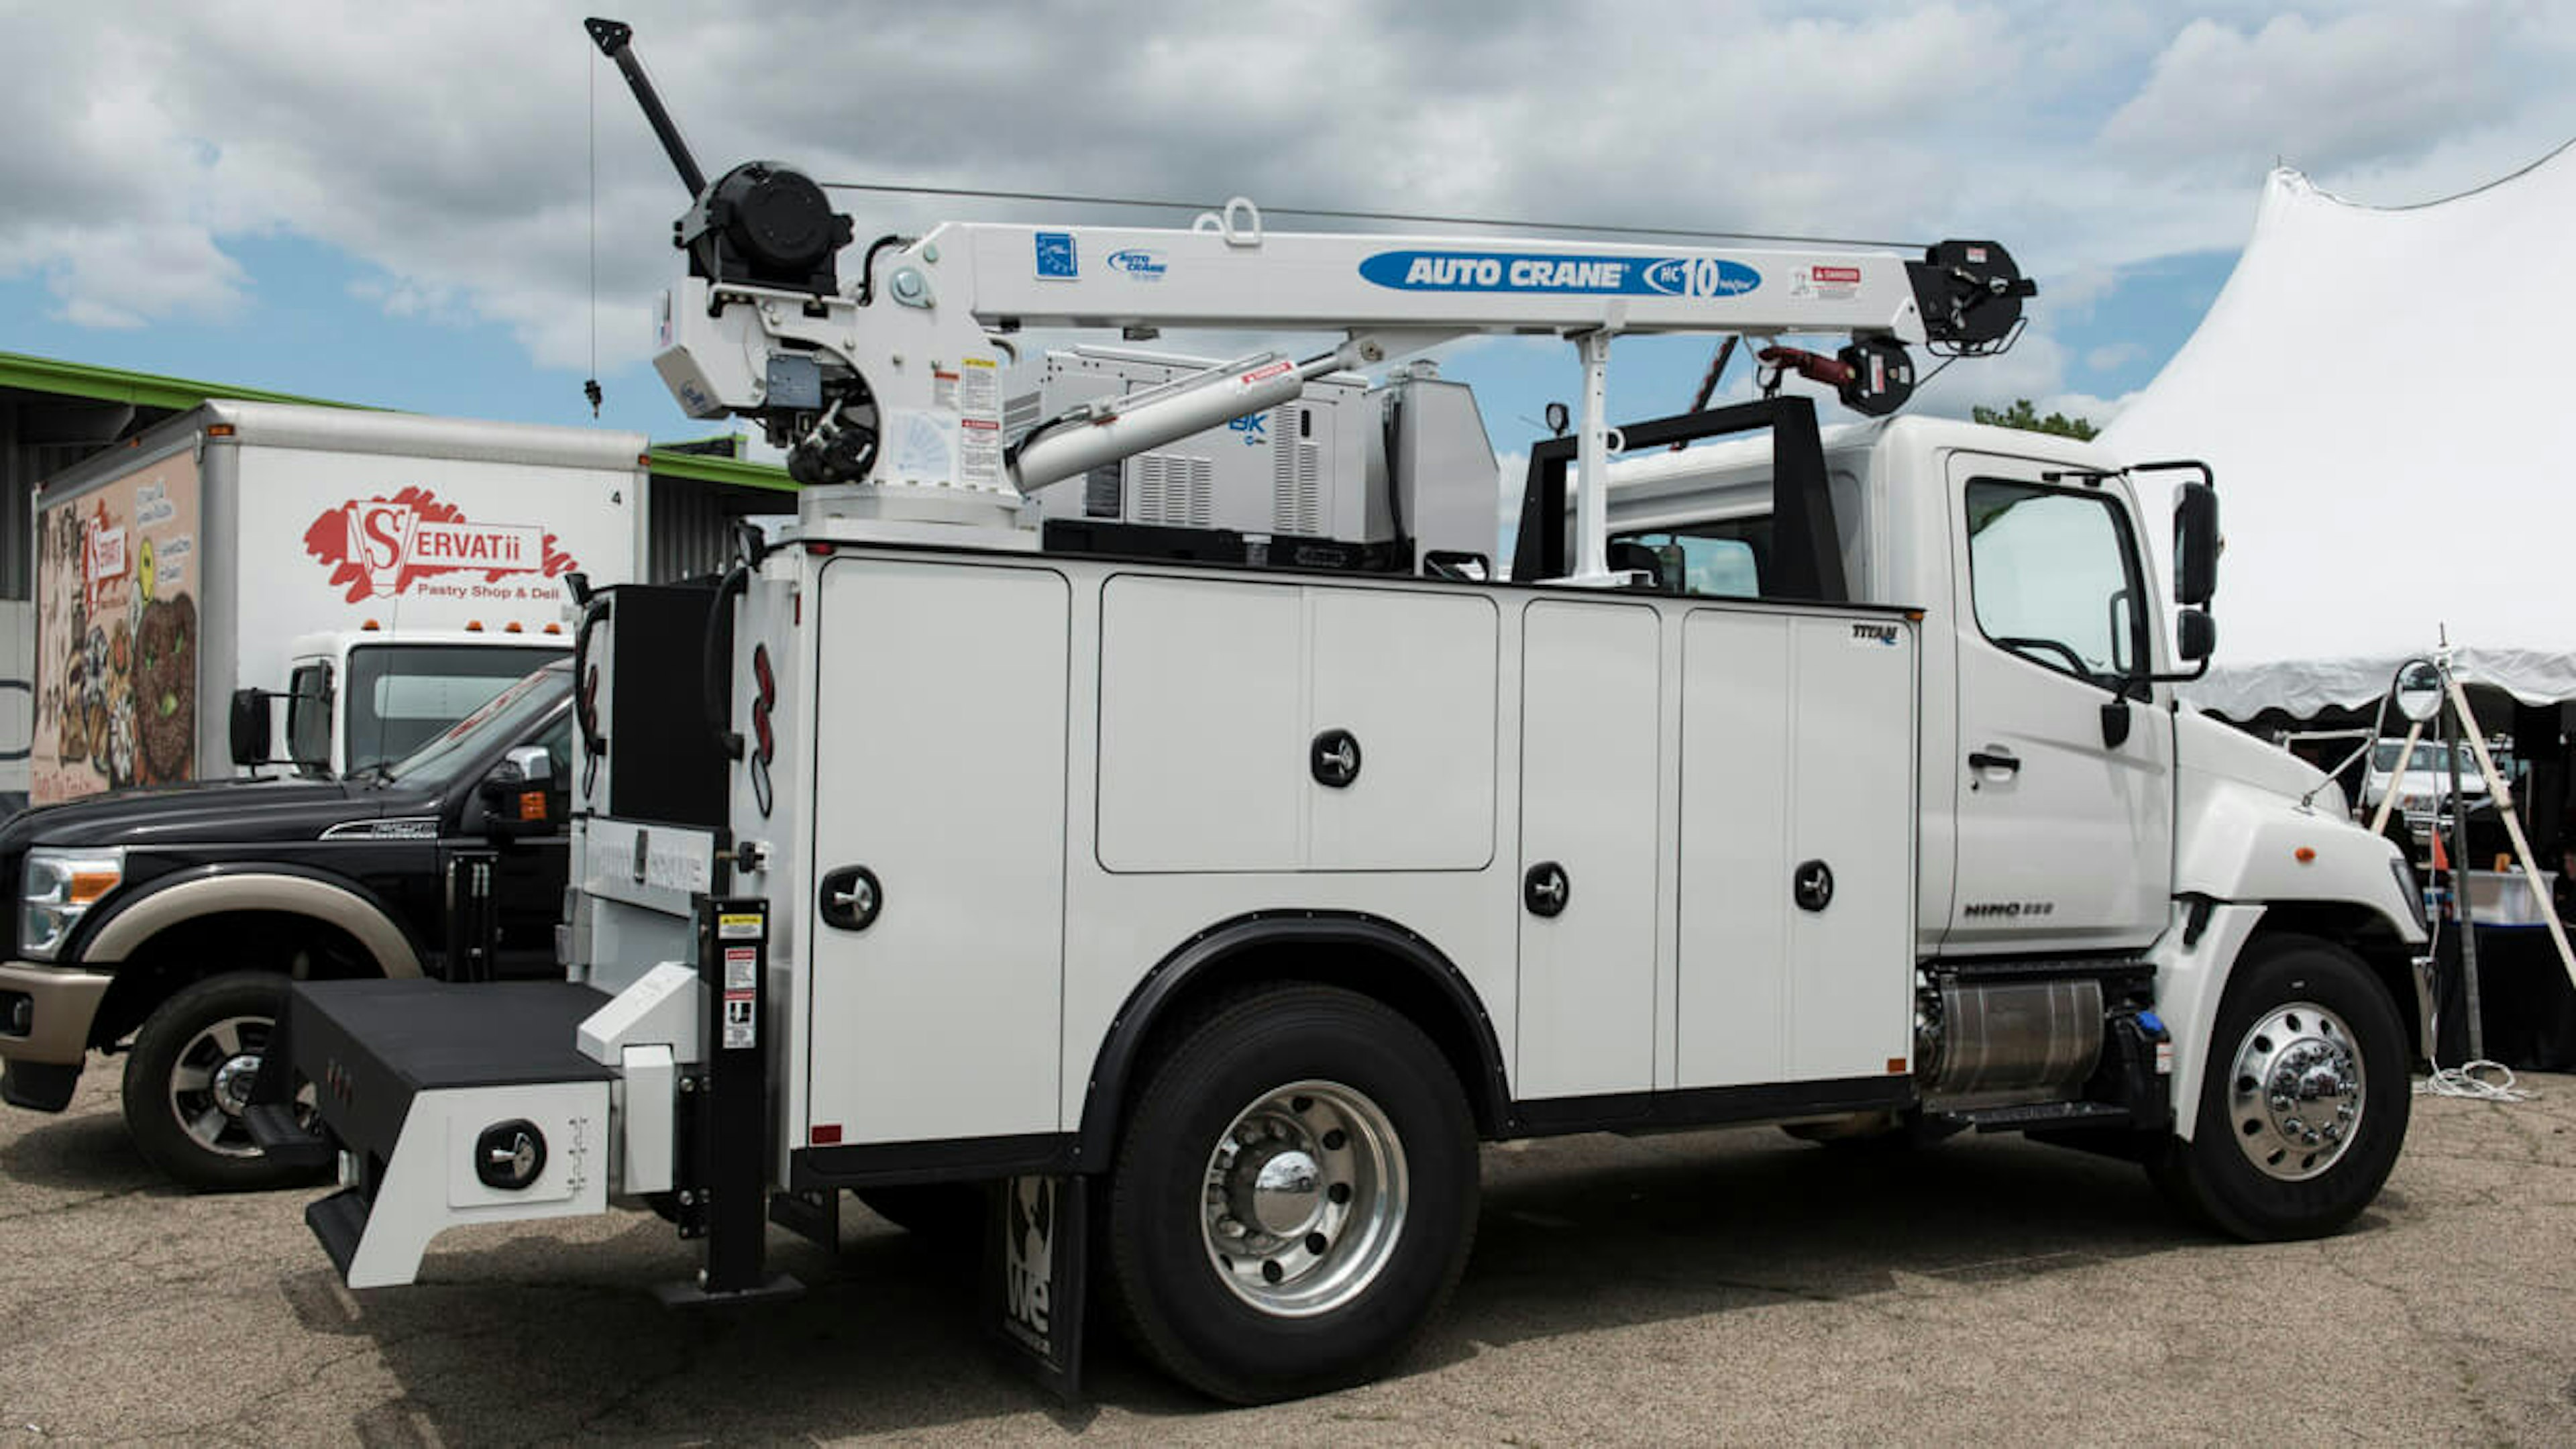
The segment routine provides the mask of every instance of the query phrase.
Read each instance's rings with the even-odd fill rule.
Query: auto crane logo
[[[476,523],[423,487],[407,487],[388,497],[353,499],[318,516],[304,533],[305,551],[330,569],[330,585],[344,590],[347,603],[411,593],[461,595],[478,586],[496,586],[514,574],[550,579],[579,567],[554,534],[537,525]],[[468,579],[414,588],[423,580],[451,574],[469,575]]]

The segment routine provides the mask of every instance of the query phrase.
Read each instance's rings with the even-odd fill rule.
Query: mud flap
[[[1081,1401],[1086,1294],[1089,1180],[1078,1176],[1023,1176],[994,1184],[983,1273],[983,1317],[986,1330],[1008,1359],[1066,1404]]]

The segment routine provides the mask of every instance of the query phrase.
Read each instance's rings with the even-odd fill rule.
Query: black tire
[[[2315,938],[2281,935],[2255,941],[2225,990],[2203,1068],[2195,1136],[2190,1142],[2169,1136],[2149,1161],[2150,1176],[2179,1209],[2216,1229],[2251,1242],[2321,1237],[2345,1226],[2375,1197],[2393,1169],[2405,1137],[2412,1101],[2408,1046],[2400,1016],[2383,985],[2347,949]],[[2302,1079],[2316,1095],[2274,1101],[2267,1085]],[[2280,1126],[2286,1118],[2314,1132],[2331,1123],[2338,1130],[2318,1144]]]
[[[324,1175],[318,1168],[283,1168],[266,1158],[250,1140],[238,1112],[250,1085],[242,1073],[256,1073],[256,1056],[270,1038],[290,984],[278,974],[241,972],[212,977],[184,988],[155,1010],[137,1033],[123,1073],[123,1113],[132,1139],[147,1161],[181,1183],[204,1190],[243,1191],[310,1183]]]
[[[1441,1053],[1415,1025],[1376,1001],[1334,988],[1291,982],[1232,996],[1182,1029],[1151,1070],[1126,1120],[1109,1192],[1107,1234],[1114,1292],[1129,1335],[1173,1376],[1219,1399],[1248,1404],[1306,1395],[1374,1378],[1396,1361],[1453,1290],[1473,1243],[1479,1188],[1475,1131],[1460,1084]],[[1303,1293],[1315,1295],[1302,1304],[1258,1303],[1253,1295]],[[1315,1214],[1302,1228],[1277,1222],[1302,1204]]]
[[[878,1216],[943,1251],[967,1248],[979,1242],[986,1223],[989,1205],[985,1182],[959,1182],[862,1188],[853,1192],[860,1202]]]

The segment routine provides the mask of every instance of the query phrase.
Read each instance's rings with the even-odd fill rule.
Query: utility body
[[[2027,286],[1993,243],[1796,254],[1259,232],[1244,207],[1188,231],[954,226],[871,245],[850,288],[833,271],[850,229],[796,173],[761,162],[698,185],[661,371],[690,409],[760,417],[810,483],[784,545],[752,545],[719,587],[613,589],[587,606],[578,639],[573,871],[560,986],[528,988],[530,1031],[478,1031],[436,984],[299,987],[262,1091],[311,1076],[348,1184],[307,1216],[353,1287],[408,1283],[445,1227],[652,1204],[709,1247],[694,1299],[768,1292],[760,1235],[773,1218],[826,1240],[841,1189],[915,1223],[966,1183],[991,1191],[996,1329],[1065,1384],[1077,1376],[1085,1278],[1107,1272],[1133,1336],[1183,1380],[1238,1400],[1307,1392],[1381,1371],[1456,1282],[1475,1226],[1477,1140],[1770,1121],[1825,1138],[2017,1129],[2139,1159],[2187,1207],[2250,1238],[2331,1232],[2375,1195],[2402,1141],[2418,1006],[2419,898],[2392,847],[2348,822],[2319,774],[2175,704],[2176,654],[2206,657],[2218,537],[2205,469],[2182,488],[2177,640],[2146,569],[2135,469],[2075,441],[1903,418],[1825,435],[1796,396],[1611,429],[1599,404],[1610,333],[1852,331],[1840,375],[1879,412],[1912,343],[1974,353],[2008,340]],[[1508,583],[1493,529],[1454,504],[1491,495],[1490,448],[1465,390],[1417,367],[1346,376],[1464,331],[1565,332],[1587,360],[1582,427],[1533,447]],[[1012,323],[1341,327],[1349,340],[1311,359],[1249,355],[1212,368],[1102,353],[1022,359],[1039,403],[1011,408]],[[1319,452],[1220,473],[1245,417]],[[1649,477],[1614,456],[1734,432]]]

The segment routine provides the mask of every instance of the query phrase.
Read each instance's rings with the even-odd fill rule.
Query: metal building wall
[[[732,556],[732,520],[750,516],[794,514],[794,494],[775,490],[704,482],[655,474],[649,490],[649,548],[647,581],[658,583],[721,572]]]

